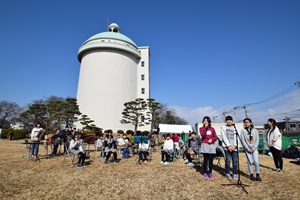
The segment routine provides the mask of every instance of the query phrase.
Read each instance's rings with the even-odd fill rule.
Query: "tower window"
[[[144,80],[145,79],[145,75],[143,73],[141,76],[141,80]]]
[[[145,118],[144,116],[141,116],[141,121],[144,122]]]
[[[145,88],[141,88],[141,94],[145,94]]]
[[[144,61],[142,61],[141,64],[142,67],[144,67]]]

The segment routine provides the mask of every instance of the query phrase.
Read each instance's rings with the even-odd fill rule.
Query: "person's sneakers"
[[[238,180],[238,175],[237,174],[233,174],[233,179]]]
[[[85,163],[80,164],[83,166],[81,167],[87,167],[87,164]]]
[[[206,179],[210,178],[209,177],[207,173],[206,173],[202,176]]]
[[[104,163],[107,164],[110,162],[107,160],[105,160]]]
[[[274,168],[273,171],[276,171],[280,168]]]
[[[82,168],[82,165],[81,164],[77,164],[77,168]]]
[[[190,163],[186,164],[186,166],[191,167],[195,166],[194,165],[192,162],[188,162]]]
[[[230,180],[231,179],[232,179],[231,175],[230,174],[226,174],[225,177]]]
[[[139,164],[142,164],[144,162],[141,160],[139,160]]]
[[[278,172],[282,172],[284,171],[278,168],[276,171]]]
[[[208,175],[210,179],[214,179],[214,176],[211,174]]]
[[[256,174],[256,181],[262,181],[259,174]]]
[[[255,178],[253,174],[250,174],[250,179],[253,181],[255,181]]]
[[[145,159],[144,164],[148,164],[148,161],[146,160]]]
[[[160,164],[164,164],[164,161],[161,161]]]
[[[167,162],[162,163],[165,165],[166,165],[170,164]]]
[[[114,163],[117,164],[120,162],[117,160],[115,160]]]

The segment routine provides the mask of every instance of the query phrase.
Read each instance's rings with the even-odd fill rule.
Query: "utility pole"
[[[243,108],[245,112],[245,117],[248,118],[247,108],[246,110],[247,105],[245,105],[241,108]]]
[[[289,119],[286,115],[285,120],[285,132],[288,132],[289,130],[288,123]]]

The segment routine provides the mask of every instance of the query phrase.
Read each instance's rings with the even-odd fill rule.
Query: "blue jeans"
[[[123,148],[122,151],[123,149],[123,153],[122,157],[124,158],[129,156],[130,152],[129,148]]]
[[[249,153],[247,150],[245,151],[248,158],[248,169],[250,174],[253,174],[252,165],[252,156],[253,158],[253,159],[256,171],[256,174],[259,174],[260,172],[260,170],[258,158],[258,152],[256,149],[253,153]],[[250,160],[250,164],[249,162]]]
[[[36,155],[34,156],[38,157],[39,145],[39,143],[33,143],[31,147],[32,148],[31,151],[31,155]]]
[[[233,151],[231,152],[227,150],[225,150],[226,159],[225,162],[225,173],[228,174],[230,173],[230,163],[232,159],[233,169],[233,174],[237,174],[238,173],[237,164],[238,164],[237,161],[237,153],[238,153],[237,151]]]

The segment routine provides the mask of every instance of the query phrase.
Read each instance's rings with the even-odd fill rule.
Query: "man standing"
[[[227,179],[232,179],[231,175],[230,174],[230,165],[232,159],[233,171],[233,179],[237,180],[238,178],[238,174],[237,176],[238,171],[237,166],[237,145],[236,140],[237,142],[236,133],[233,124],[233,119],[231,116],[227,116],[226,119],[226,125],[221,127],[221,133],[223,142],[223,146],[225,150],[226,159],[225,162],[225,171],[226,175],[225,175]]]

